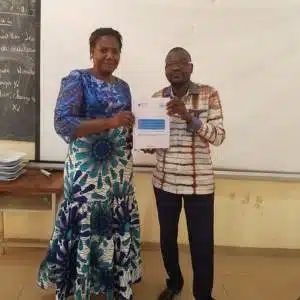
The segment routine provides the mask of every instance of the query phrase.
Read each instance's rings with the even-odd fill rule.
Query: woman
[[[56,286],[57,299],[62,300],[71,295],[76,299],[90,299],[91,295],[104,293],[107,299],[132,299],[131,285],[141,279],[140,238],[139,215],[132,180],[133,163],[132,158],[132,139],[131,130],[134,123],[134,117],[131,112],[131,96],[129,86],[122,80],[112,75],[119,64],[122,42],[120,33],[110,28],[99,28],[90,35],[90,53],[93,64],[92,69],[72,71],[62,82],[55,110],[55,130],[69,145],[65,166],[64,199],[59,209],[56,223],[46,259],[42,263],[39,270],[38,283],[43,288]]]

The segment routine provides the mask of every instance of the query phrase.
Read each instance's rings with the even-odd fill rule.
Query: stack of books
[[[11,181],[15,180],[21,176],[25,171],[26,161],[24,158],[25,157],[25,153],[16,152],[8,151],[1,151],[0,149],[0,181]]]

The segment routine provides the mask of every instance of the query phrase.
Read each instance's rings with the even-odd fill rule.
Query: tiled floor
[[[269,257],[232,255],[224,254],[217,252],[216,257],[216,269],[214,294],[217,300],[297,300],[300,295],[300,258]],[[36,272],[38,265],[46,250],[23,248],[25,249],[8,249],[8,253],[4,256],[0,257],[0,300],[55,300],[54,291],[43,291],[38,288],[35,283]],[[143,251],[144,269],[144,281],[134,288],[135,294],[134,300],[155,300],[157,295],[164,285],[164,272],[159,251]],[[186,284],[182,294],[178,299],[185,300],[192,300],[191,290],[192,280],[189,254],[182,251],[181,256],[182,268],[185,275]]]

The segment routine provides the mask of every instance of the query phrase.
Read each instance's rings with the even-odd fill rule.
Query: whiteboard
[[[300,127],[298,91],[300,72],[300,1],[256,0],[247,1],[233,0],[220,1],[188,0],[183,2],[178,0],[116,1],[88,0],[42,0],[41,7],[41,110],[40,161],[64,161],[67,146],[55,132],[53,126],[53,113],[61,79],[73,69],[90,67],[88,40],[90,33],[98,27],[112,27],[120,31],[124,39],[124,48],[119,69],[116,74],[125,80],[130,84],[133,101],[148,97],[167,84],[164,74],[164,58],[169,49],[175,46],[185,47],[191,53],[194,64],[193,81],[212,85],[219,91],[224,111],[224,125],[228,135],[224,144],[217,148],[211,147],[215,168],[270,171],[300,172],[300,142],[297,134]],[[134,152],[135,165],[154,165],[155,157]]]

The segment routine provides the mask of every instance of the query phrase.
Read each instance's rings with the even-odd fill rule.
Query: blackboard
[[[36,122],[39,122],[37,110],[36,82],[37,84],[36,67],[37,62],[36,55],[37,25],[36,0],[1,0],[0,3],[0,140],[35,141],[36,133]]]

